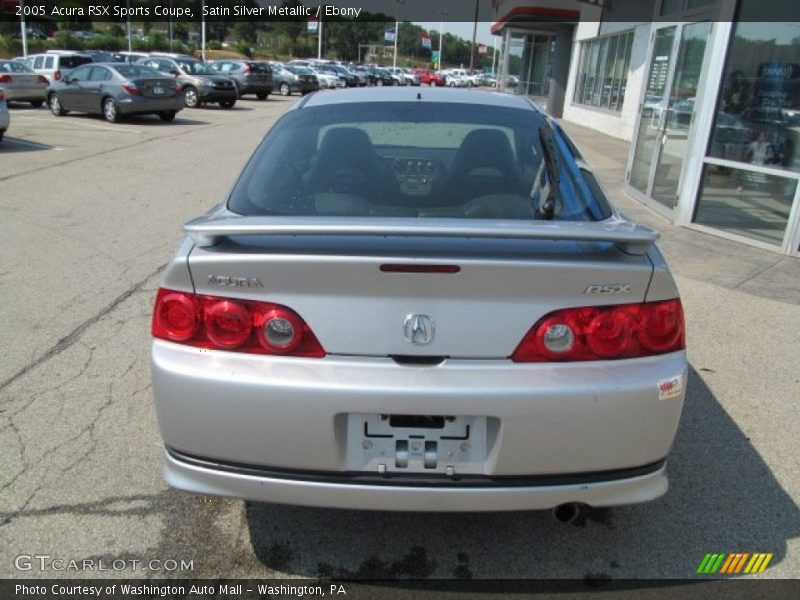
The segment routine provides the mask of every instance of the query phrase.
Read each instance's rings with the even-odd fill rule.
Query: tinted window
[[[153,77],[158,78],[164,76],[157,70],[145,65],[118,65],[114,67],[117,72],[124,77],[129,78],[151,78]]]
[[[178,62],[179,66],[185,73],[195,75],[206,75],[215,73],[213,69],[211,69],[205,64],[199,61],[193,61],[183,60]]]
[[[33,71],[26,65],[22,63],[14,61],[0,61],[0,73],[33,73]]]
[[[70,69],[92,62],[92,58],[86,56],[71,55],[73,56],[61,56],[60,61],[61,68]]]
[[[107,68],[103,67],[93,67],[89,79],[92,81],[102,81],[111,80],[112,76],[111,72]]]
[[[549,183],[543,167],[538,128],[546,125],[542,116],[530,110],[465,104],[380,102],[309,107],[288,112],[267,135],[232,192],[229,202],[231,210],[243,214],[358,216],[385,216],[511,219],[532,220],[546,196]],[[556,220],[601,220],[610,214],[605,199],[592,191],[575,164],[565,140],[555,132],[562,173]]]
[[[69,74],[69,79],[77,81],[85,81],[89,80],[92,68],[88,67],[82,67],[75,70]]]
[[[91,55],[92,62],[113,62],[118,59],[114,54],[107,52],[96,52]]]
[[[267,74],[271,72],[269,66],[262,63],[247,63],[251,73],[262,74]]]

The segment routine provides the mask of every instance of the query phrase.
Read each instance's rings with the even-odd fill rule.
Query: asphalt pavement
[[[776,554],[763,577],[796,577],[800,571],[800,442],[797,435],[800,339],[800,262],[671,226],[620,194],[622,151],[611,138],[570,129],[617,203],[664,234],[662,246],[676,276],[686,310],[691,370],[686,407],[669,465],[670,490],[662,499],[643,505],[588,511],[572,524],[558,523],[549,512],[482,514],[396,514],[250,504],[235,500],[200,497],[166,489],[160,474],[161,443],[153,408],[148,361],[150,314],[161,271],[180,238],[180,224],[219,202],[263,134],[293,99],[271,97],[268,101],[243,100],[231,111],[212,108],[180,112],[174,124],[143,116],[113,126],[93,116],[55,117],[43,109],[12,108],[12,125],[0,147],[0,330],[0,577],[248,577],[579,578],[674,578],[691,582],[706,552],[772,552]],[[127,561],[121,571],[20,570],[19,556],[38,556],[80,561]]]

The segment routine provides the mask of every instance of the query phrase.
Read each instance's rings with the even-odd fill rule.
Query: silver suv
[[[218,74],[208,65],[190,56],[178,55],[162,55],[154,54],[148,57],[140,59],[137,64],[143,64],[151,67],[165,74],[174,76],[179,83],[183,92],[186,106],[190,108],[197,108],[206,103],[217,103],[223,108],[229,109],[234,106],[238,98],[238,93],[234,82],[229,78]]]
[[[45,76],[51,84],[56,81],[60,81],[64,76],[79,66],[93,62],[91,55],[78,52],[57,50],[39,54],[30,55],[24,60],[25,64],[38,74]]]

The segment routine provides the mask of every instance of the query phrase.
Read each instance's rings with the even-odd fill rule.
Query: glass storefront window
[[[741,169],[731,169],[714,165],[705,165],[701,188],[701,194],[694,221],[700,224],[778,246],[782,244],[796,189],[797,182],[792,179]]]
[[[800,172],[800,23],[780,22],[740,22],[736,26],[728,57],[708,156]]]
[[[547,96],[549,90],[551,70],[551,57],[554,45],[553,36],[547,35],[519,33],[511,33],[507,62],[504,67],[506,69],[503,88],[508,92],[538,97]]]
[[[787,230],[800,175],[800,23],[773,20],[784,5],[783,0],[741,0],[727,55],[694,218],[694,222],[782,247]]]
[[[716,4],[717,0],[662,0],[662,3],[660,13],[662,16],[705,7]]]
[[[633,31],[582,42],[576,82],[573,98],[575,103],[603,108],[617,112],[621,110],[626,87],[631,48],[633,40]]]

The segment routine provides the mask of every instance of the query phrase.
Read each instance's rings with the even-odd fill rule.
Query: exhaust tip
[[[574,522],[580,514],[580,506],[576,503],[566,503],[556,506],[553,510],[553,516],[559,521],[566,524]]]

